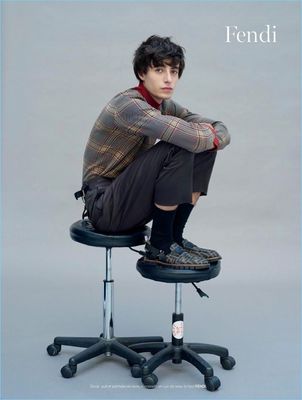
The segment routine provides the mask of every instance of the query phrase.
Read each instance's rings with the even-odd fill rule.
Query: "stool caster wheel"
[[[236,363],[235,359],[233,357],[229,356],[225,357],[221,357],[220,361],[223,368],[227,370],[231,370],[234,366]]]
[[[52,343],[54,344],[50,344],[47,348],[47,352],[50,356],[54,356],[58,355],[61,350],[61,345],[56,344]]]
[[[152,373],[153,374],[146,375],[142,377],[142,382],[146,388],[151,389],[153,389],[156,385],[158,381],[158,379],[156,375]]]
[[[75,374],[77,370],[77,366],[71,366],[68,364],[61,368],[61,373],[64,378],[70,378]]]
[[[132,377],[137,378],[141,377],[142,375],[142,369],[140,365],[138,364],[132,364],[131,367],[131,373]]]
[[[219,388],[221,384],[219,378],[215,376],[210,376],[212,377],[205,377],[205,381],[206,389],[209,391],[215,391]]]

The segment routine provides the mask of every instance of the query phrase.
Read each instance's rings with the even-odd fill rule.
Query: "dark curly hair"
[[[178,66],[179,68],[179,79],[183,72],[185,65],[185,58],[184,54],[185,50],[184,48],[172,42],[170,37],[161,37],[156,35],[152,35],[138,47],[134,54],[133,67],[135,75],[139,81],[141,81],[139,74],[147,73],[148,67],[152,66],[154,67],[163,66],[164,62],[171,66],[175,67]]]

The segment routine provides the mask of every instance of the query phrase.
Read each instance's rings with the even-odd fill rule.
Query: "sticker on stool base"
[[[180,321],[175,321],[172,325],[172,334],[174,338],[178,339],[182,339],[183,337],[183,331],[184,329],[183,324],[184,326],[183,321],[179,320]]]

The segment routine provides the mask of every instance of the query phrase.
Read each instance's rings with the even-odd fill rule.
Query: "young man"
[[[183,238],[183,230],[193,208],[200,196],[206,194],[217,151],[223,149],[231,141],[226,127],[222,122],[202,117],[193,113],[171,100],[176,85],[183,72],[185,64],[183,48],[173,42],[167,37],[161,37],[153,35],[140,45],[135,53],[133,62],[134,72],[139,82],[138,86],[119,93],[105,106],[95,123],[90,135],[84,155],[83,176],[83,190],[85,194],[85,203],[89,218],[96,229],[103,232],[118,233],[140,227],[152,220],[152,225],[150,242],[146,244],[146,260],[168,267],[201,269],[209,267],[209,261],[215,261],[221,258],[215,250],[203,249]]]

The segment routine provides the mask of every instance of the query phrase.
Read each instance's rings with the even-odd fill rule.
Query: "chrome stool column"
[[[112,279],[111,253],[111,248],[106,248],[106,277],[104,281],[104,292],[103,315],[103,335],[104,339],[112,339],[114,335],[113,318],[113,286],[114,282]],[[108,354],[105,355],[111,355],[110,353]]]

